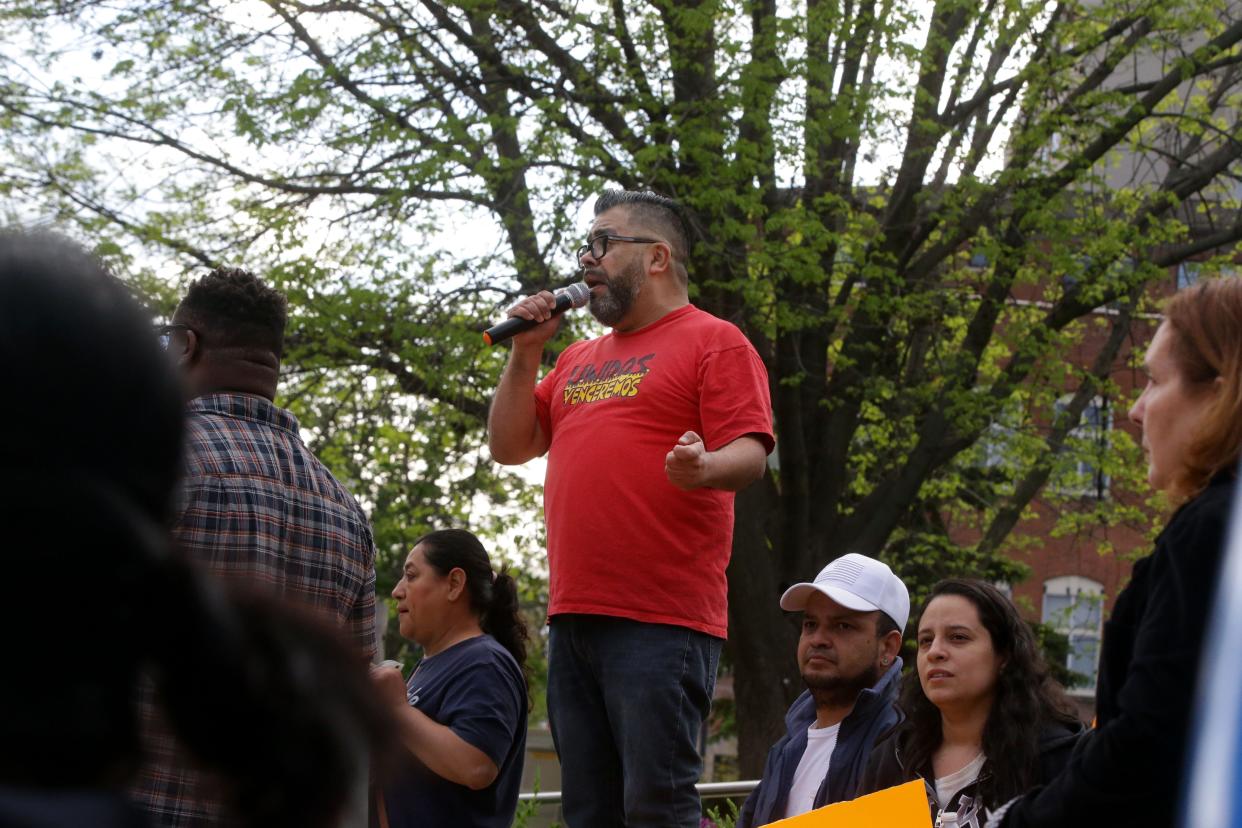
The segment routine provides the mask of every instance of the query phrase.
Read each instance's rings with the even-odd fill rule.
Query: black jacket
[[[906,725],[895,729],[879,743],[871,754],[858,791],[860,796],[919,779],[924,781],[934,826],[940,810],[974,813],[973,822],[962,823],[983,827],[986,815],[981,807],[975,812],[968,804],[970,800],[978,801],[978,783],[990,774],[990,762],[986,762],[980,773],[980,779],[957,792],[944,809],[939,808],[935,797],[934,776],[930,768],[913,768],[907,762],[903,751],[909,732]],[[1083,725],[1055,722],[1045,725],[1040,734],[1040,766],[1037,784],[1045,784],[1058,775],[1068,762],[1075,744],[1084,732]]]
[[[48,788],[42,789],[29,789],[0,787],[0,825],[9,828],[124,828],[150,828],[146,815],[123,795],[114,791],[100,790]]]
[[[841,723],[836,746],[831,757],[827,778],[822,782],[815,798],[814,807],[853,799],[867,759],[877,739],[901,720],[896,701],[903,662],[899,657],[874,686],[861,691],[852,711]],[[746,799],[737,821],[737,828],[761,826],[783,818],[793,777],[807,745],[807,729],[816,719],[815,703],[809,691],[805,691],[791,706],[785,717],[788,732],[769,751],[761,783]]]
[[[1233,471],[1219,474],[1202,493],[1179,509],[1157,540],[1153,554],[1135,565],[1129,585],[1122,591],[1104,628],[1097,693],[1097,727],[1079,742],[1065,771],[1047,786],[1016,801],[1004,815],[1004,828],[1072,828],[1076,826],[1169,826],[1174,824],[1202,645],[1221,561],[1235,481]]]

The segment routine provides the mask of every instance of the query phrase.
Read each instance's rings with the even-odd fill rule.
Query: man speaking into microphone
[[[545,503],[550,578],[549,716],[562,768],[564,822],[571,828],[699,826],[697,738],[709,710],[727,619],[725,571],[731,549],[734,493],[761,477],[773,440],[767,375],[755,350],[736,327],[694,307],[688,300],[687,234],[678,203],[651,192],[607,191],[597,199],[588,242],[578,251],[591,312],[611,332],[567,347],[542,382],[536,379],[544,345],[556,333],[555,298],[548,291],[520,300],[508,314],[540,324],[513,337],[513,348],[489,414],[489,445],[495,461],[517,465],[547,452]]]

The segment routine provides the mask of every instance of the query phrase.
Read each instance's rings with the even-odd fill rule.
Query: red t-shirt
[[[725,571],[731,551],[734,493],[708,487],[685,492],[668,481],[664,468],[666,455],[687,430],[702,435],[708,450],[715,450],[746,434],[756,436],[770,452],[774,444],[767,373],[757,353],[737,328],[689,304],[630,334],[614,331],[596,339],[574,343],[561,354],[554,369],[536,386],[535,399],[540,425],[551,441],[544,489],[550,575],[549,616],[565,613],[597,614],[683,626],[724,638],[727,630],[727,589]]]

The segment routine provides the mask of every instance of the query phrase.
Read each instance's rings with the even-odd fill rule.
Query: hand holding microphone
[[[380,698],[387,704],[397,707],[404,707],[408,705],[405,680],[402,675],[400,663],[392,660],[384,660],[378,664],[370,665],[370,676],[372,684]]]
[[[483,334],[484,341],[490,345],[495,345],[525,331],[530,330],[572,308],[578,308],[586,305],[590,298],[591,288],[581,281],[556,291],[555,293],[544,291],[520,301],[509,309],[510,318],[486,330]],[[544,339],[551,338],[555,328]]]

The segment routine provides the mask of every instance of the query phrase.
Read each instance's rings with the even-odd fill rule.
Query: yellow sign
[[[846,802],[835,803],[798,816],[770,823],[768,828],[871,828],[931,828],[931,819],[925,785],[922,780],[916,780]]]

